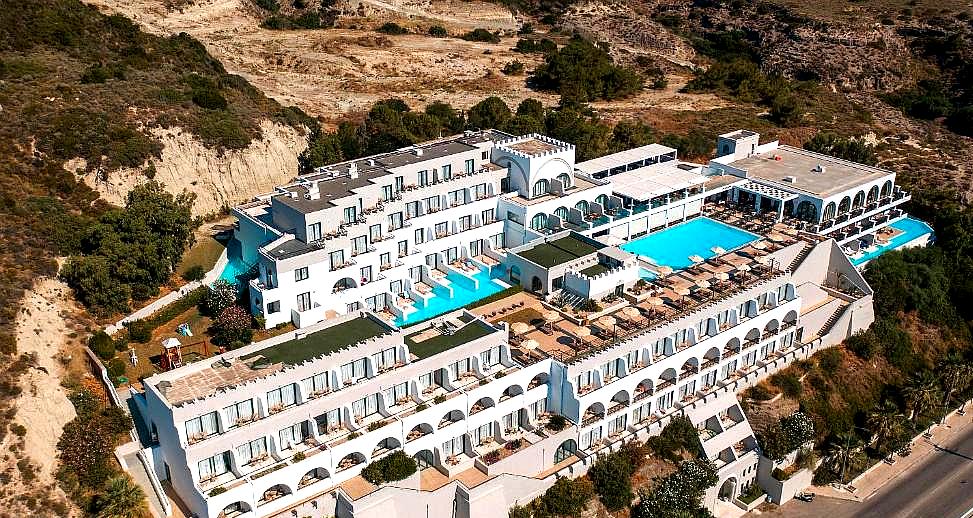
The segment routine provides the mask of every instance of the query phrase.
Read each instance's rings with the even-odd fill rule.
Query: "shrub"
[[[555,432],[559,432],[564,429],[567,425],[567,421],[565,417],[559,414],[555,414],[551,416],[547,426],[549,429]]]
[[[374,484],[380,484],[386,482],[392,482],[405,479],[417,472],[417,465],[414,459],[400,450],[396,450],[390,454],[370,464],[363,469],[361,473],[362,477]]]
[[[127,322],[125,325],[128,331],[128,335],[131,340],[138,343],[148,343],[151,339],[153,327],[143,320],[134,320],[136,321]]]
[[[107,360],[115,356],[115,347],[111,337],[103,331],[99,330],[92,335],[88,342],[89,347],[100,359]]]
[[[499,35],[482,28],[477,28],[461,36],[464,40],[476,42],[499,43],[500,39]]]
[[[518,34],[521,35],[525,35],[534,33],[534,29],[532,24],[528,22],[521,25],[520,29],[518,30]]]
[[[367,426],[367,430],[370,431],[374,431],[380,429],[385,424],[384,421],[376,421],[371,423]]]
[[[506,75],[520,75],[524,73],[525,67],[523,63],[515,60],[506,64],[501,71]]]
[[[191,98],[193,103],[205,109],[214,110],[221,110],[226,109],[228,104],[226,100],[220,92],[214,88],[200,88],[193,90]]]
[[[306,459],[306,455],[302,452],[296,452],[292,457],[292,463],[297,463],[302,461]]]
[[[223,279],[217,279],[209,288],[209,292],[206,298],[205,307],[209,316],[218,316],[227,308],[235,304],[237,299],[237,291],[235,286],[231,283]]]
[[[829,375],[834,375],[837,371],[843,361],[842,354],[839,348],[835,347],[823,350],[814,355],[817,358],[818,364],[822,371]]]
[[[782,418],[776,423],[770,425],[761,433],[757,433],[757,439],[762,449],[764,456],[773,460],[779,461],[814,438],[814,424],[810,417],[801,411]]]
[[[447,37],[448,33],[445,28],[439,25],[434,25],[429,27],[428,34],[434,37]]]
[[[688,452],[695,457],[699,457],[701,452],[701,446],[698,432],[687,416],[676,416],[669,421],[658,436],[649,437],[645,445],[659,457],[676,463],[681,460],[683,451]]]
[[[227,491],[225,487],[221,486],[218,486],[209,491],[208,495],[212,497],[215,496],[225,493]]]
[[[443,395],[437,395],[433,400],[435,404],[440,404],[446,401],[446,397]]]
[[[117,382],[119,377],[124,376],[126,368],[123,360],[117,358],[113,358],[108,362],[107,366],[107,370],[109,377],[113,382]]]
[[[593,485],[589,479],[585,477],[574,479],[563,477],[557,480],[542,496],[531,504],[533,508],[535,517],[568,516],[578,516],[587,508],[587,503],[595,494]]]
[[[765,385],[756,385],[744,391],[745,397],[757,401],[766,401],[771,399],[775,396]]]
[[[562,100],[581,103],[599,100],[613,100],[629,96],[642,89],[643,81],[635,72],[627,68],[615,65],[611,57],[605,49],[579,37],[574,37],[567,45],[546,55],[544,63],[534,70],[531,79],[540,89],[556,91],[562,96]]]
[[[483,456],[483,461],[488,465],[494,464],[500,460],[500,450],[494,450],[487,453]]]
[[[800,397],[803,388],[801,382],[797,376],[790,372],[779,372],[770,377],[770,383],[779,388],[784,395],[791,398],[796,398]]]
[[[275,12],[279,10],[279,4],[277,0],[255,0],[255,4],[259,7],[268,11]]]
[[[188,282],[201,281],[205,276],[207,272],[203,266],[199,265],[193,265],[184,271],[182,275],[183,280]]]
[[[557,44],[552,40],[546,38],[540,39],[529,39],[523,38],[518,40],[514,48],[514,51],[522,53],[549,53],[557,50]]]
[[[401,35],[409,33],[407,29],[394,22],[387,22],[377,29],[377,33],[378,32],[389,35]]]
[[[704,491],[718,482],[715,465],[707,461],[695,459],[681,462],[678,470],[657,481],[649,492],[640,491],[640,502],[632,509],[631,518],[646,518],[678,516],[711,516],[709,512],[701,506]]]
[[[252,340],[253,336],[253,330],[251,324],[252,319],[250,315],[244,308],[235,305],[226,308],[219,315],[209,330],[214,344],[225,347],[236,348],[241,345],[249,344]]]
[[[417,412],[425,410],[428,408],[428,405],[424,403],[421,403],[417,405],[415,409]]]

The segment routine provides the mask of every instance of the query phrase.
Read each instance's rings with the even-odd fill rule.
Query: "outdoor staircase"
[[[795,257],[786,270],[793,272],[808,256],[812,250],[813,250],[814,246],[808,243],[803,243],[803,247],[800,251]]]
[[[837,308],[831,316],[825,322],[817,334],[820,337],[827,335],[832,329],[838,320],[844,313],[849,306],[848,304],[844,304]]]

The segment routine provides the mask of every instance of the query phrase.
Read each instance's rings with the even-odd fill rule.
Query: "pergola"
[[[776,207],[777,216],[775,221],[780,221],[783,217],[783,209],[785,202],[797,199],[798,195],[792,192],[780,188],[759,183],[753,181],[749,181],[735,188],[739,191],[746,192],[755,196],[755,209],[759,212],[762,201],[765,198],[771,199]]]

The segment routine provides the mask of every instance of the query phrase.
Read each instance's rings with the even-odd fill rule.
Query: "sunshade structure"
[[[523,322],[514,322],[510,327],[511,331],[516,335],[521,335],[525,333],[530,329],[529,325]]]

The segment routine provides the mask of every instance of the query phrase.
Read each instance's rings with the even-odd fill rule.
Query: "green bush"
[[[117,381],[119,377],[124,376],[126,368],[124,361],[118,358],[114,358],[109,361],[107,365],[107,369],[109,377],[113,382]]]
[[[115,346],[111,337],[103,331],[99,330],[92,335],[88,342],[89,347],[100,359],[107,360],[115,356]]]
[[[143,320],[136,320],[124,324],[128,331],[129,338],[133,341],[139,343],[147,343],[151,340],[152,332],[154,328],[147,322]]]
[[[648,439],[646,445],[657,457],[674,462],[678,462],[683,458],[682,453],[687,452],[695,457],[699,457],[702,451],[698,432],[687,416],[675,416],[666,424],[661,433]]]
[[[256,5],[261,8],[268,11],[275,12],[279,10],[279,4],[277,0],[254,0]]]
[[[414,459],[400,450],[398,450],[370,464],[363,469],[361,473],[362,477],[374,484],[379,484],[387,482],[392,482],[405,479],[417,472],[417,465]]]
[[[592,482],[599,499],[607,510],[614,512],[629,506],[634,496],[631,484],[631,478],[635,470],[631,463],[629,457],[623,452],[619,451],[599,456],[589,469],[587,475]]]
[[[183,280],[188,282],[201,281],[205,276],[207,272],[203,266],[199,265],[193,265],[184,271],[182,275]]]
[[[428,34],[435,37],[447,37],[448,33],[446,29],[442,26],[438,25],[434,25],[429,27]]]
[[[558,92],[564,101],[582,103],[599,100],[612,100],[627,97],[642,89],[643,81],[635,72],[627,68],[615,65],[607,50],[579,37],[574,37],[567,45],[546,55],[544,63],[534,70],[531,79],[540,89]]]
[[[405,28],[394,22],[387,22],[377,29],[377,33],[378,32],[389,35],[400,35],[407,34],[409,31]]]
[[[521,62],[516,60],[506,64],[501,71],[506,75],[522,75],[525,69],[525,65]]]
[[[193,103],[205,109],[214,110],[221,110],[226,109],[228,104],[226,100],[220,92],[213,88],[201,88],[197,89],[194,89],[191,96]]]
[[[523,38],[518,40],[514,48],[515,52],[526,53],[549,53],[557,50],[557,45],[554,41],[547,38],[538,39],[528,38]]]
[[[253,138],[236,115],[228,111],[216,110],[205,113],[201,116],[195,129],[204,144],[211,148],[224,149],[246,149],[250,144]]]
[[[564,429],[567,425],[567,419],[563,415],[557,414],[553,414],[550,418],[547,427],[551,430],[555,432],[559,432]]]
[[[756,385],[744,391],[744,396],[749,399],[757,401],[766,401],[772,399],[775,395],[768,389],[762,385]]]
[[[209,491],[208,495],[212,497],[215,496],[225,493],[228,490],[224,487],[222,486],[218,486]]]
[[[796,398],[800,397],[803,388],[800,379],[793,373],[788,371],[786,372],[780,372],[775,374],[770,377],[770,383],[779,388],[784,395],[791,398]]]
[[[477,28],[461,36],[464,40],[476,42],[499,43],[500,39],[499,35],[482,28]]]

